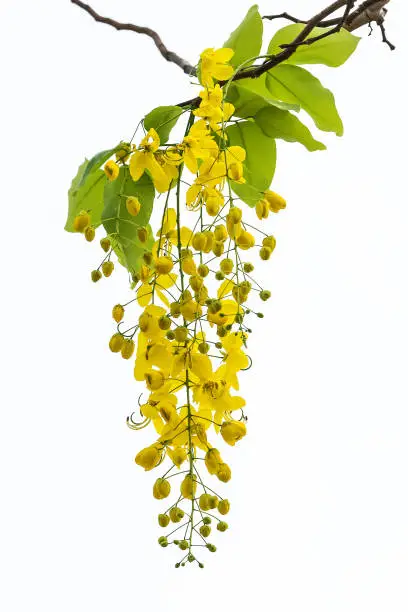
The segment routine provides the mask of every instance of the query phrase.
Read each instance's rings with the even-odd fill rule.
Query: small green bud
[[[170,517],[168,515],[164,514],[159,514],[158,517],[158,522],[161,527],[167,527],[170,521]]]
[[[205,538],[209,536],[211,532],[211,527],[207,525],[202,525],[200,528],[200,534]]]
[[[179,544],[179,548],[182,550],[187,550],[189,546],[188,541],[186,540],[182,540]]]
[[[167,547],[168,545],[168,541],[166,537],[164,536],[160,536],[158,540],[159,545],[163,547]]]
[[[212,552],[216,552],[217,549],[215,545],[208,543],[206,546],[209,551]]]
[[[220,271],[217,271],[215,275],[215,279],[219,281],[221,281],[225,279],[225,275]]]
[[[159,318],[158,326],[159,325],[160,330],[168,330],[171,326],[171,321],[168,316],[163,316]]]
[[[173,330],[170,330],[166,332],[166,338],[171,341],[175,339],[175,334]]]
[[[203,342],[198,345],[198,351],[202,354],[207,354],[210,348],[209,344],[205,342]]]
[[[249,273],[251,273],[254,269],[254,267],[252,263],[244,263],[243,270],[244,268],[244,272]]]
[[[102,275],[100,271],[98,270],[93,270],[91,273],[91,278],[93,282],[97,282],[101,279]]]
[[[261,319],[264,318],[264,314],[260,312],[258,312],[257,315],[257,317]]]
[[[100,245],[104,252],[108,252],[111,246],[111,244],[110,240],[106,237],[100,240]]]
[[[262,290],[259,295],[261,300],[263,301],[267,301],[271,296],[271,292],[266,290]]]
[[[203,520],[204,525],[208,525],[211,524],[211,518],[209,517],[204,517]]]
[[[221,532],[225,532],[228,528],[228,524],[226,522],[222,521],[220,521],[217,525],[217,530]]]

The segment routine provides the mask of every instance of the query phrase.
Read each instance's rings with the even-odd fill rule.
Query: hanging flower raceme
[[[229,529],[225,517],[230,511],[227,485],[234,475],[229,463],[247,439],[246,401],[240,388],[242,375],[253,365],[247,351],[253,322],[264,317],[258,306],[272,296],[256,273],[258,266],[267,266],[276,248],[276,240],[268,224],[287,206],[284,198],[269,188],[275,171],[276,157],[275,137],[301,142],[312,151],[324,148],[291,112],[300,99],[290,93],[299,89],[285,83],[285,70],[274,80],[272,70],[262,82],[242,77],[255,60],[240,43],[250,30],[252,47],[261,48],[261,33],[255,41],[263,20],[253,6],[242,27],[229,38],[234,48],[204,49],[196,72],[202,86],[193,99],[181,106],[159,106],[145,117],[132,139],[97,155],[82,165],[71,187],[68,229],[83,235],[91,243],[100,224],[107,233],[100,241],[104,259],[90,274],[94,283],[114,273],[113,256],[126,268],[131,279],[131,297],[113,306],[112,317],[116,326],[108,343],[111,351],[132,362],[139,407],[126,420],[130,429],[151,431],[146,446],[137,450],[134,463],[145,471],[155,471],[151,492],[157,503],[158,542],[161,547],[173,547],[180,556],[175,567],[195,562],[203,568],[203,553],[216,551],[215,537]],[[332,130],[341,134],[342,126],[335,107],[323,117],[333,122]],[[293,80],[301,69],[302,82],[308,82],[307,70],[290,65],[287,72]],[[342,48],[355,37],[342,31]],[[233,81],[236,70],[241,70],[240,81]],[[184,126],[178,134],[174,126]],[[320,86],[313,77],[313,88]]]

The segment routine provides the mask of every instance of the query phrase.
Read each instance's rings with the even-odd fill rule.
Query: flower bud
[[[248,262],[249,263],[244,263],[244,264],[243,268],[245,273],[251,273],[254,269],[254,268],[253,264]]]
[[[178,327],[174,330],[175,338],[177,342],[182,343],[186,341],[188,337],[188,330],[185,326],[182,326]]]
[[[151,266],[151,265],[153,262],[153,256],[151,252],[147,251],[143,254],[143,260],[147,266]]]
[[[218,505],[218,512],[222,515],[227,515],[230,509],[230,504],[228,499],[224,499],[220,501]]]
[[[185,514],[184,511],[176,506],[171,509],[169,513],[170,519],[172,522],[176,523],[180,522],[183,518]]]
[[[168,330],[171,326],[171,321],[169,317],[167,316],[161,316],[159,319],[158,324],[160,329],[164,331]]]
[[[207,525],[211,524],[211,518],[208,516],[203,518],[203,522],[206,526]]]
[[[203,280],[201,276],[197,275],[192,275],[190,278],[190,285],[192,289],[196,292],[200,290],[203,284]]]
[[[225,279],[225,275],[220,271],[217,271],[215,275],[215,279],[219,281],[221,281]]]
[[[182,540],[179,544],[179,548],[182,550],[187,550],[189,546],[189,544],[187,540]]]
[[[260,220],[265,219],[269,216],[270,209],[267,200],[263,199],[259,201],[258,201],[256,205],[256,212],[257,216]]]
[[[204,232],[206,238],[206,242],[204,247],[203,250],[205,253],[209,253],[211,251],[213,244],[214,240],[214,236],[213,232],[209,231],[205,231],[207,232]]]
[[[93,270],[91,273],[91,279],[93,282],[97,282],[101,279],[102,275],[100,271],[98,270]]]
[[[84,234],[86,241],[91,242],[94,240],[95,236],[95,228],[91,226],[87,226],[84,231]]]
[[[204,264],[200,264],[197,269],[197,271],[200,276],[204,278],[209,274],[209,270],[208,266]]]
[[[170,304],[170,313],[172,317],[176,317],[180,316],[181,312],[181,307],[179,302],[174,302]]]
[[[102,268],[102,272],[105,277],[110,277],[114,269],[114,265],[113,262],[109,261],[107,261],[103,263],[101,267]]]
[[[220,241],[214,241],[212,249],[214,254],[216,257],[220,257],[224,252],[224,242]]]
[[[118,177],[119,173],[119,167],[113,160],[109,160],[105,165],[104,167],[104,171],[109,181],[113,181]]]
[[[110,238],[105,237],[100,240],[100,245],[104,252],[108,252],[109,251],[111,247],[111,243],[109,239]]]
[[[209,473],[214,474],[217,472],[218,466],[222,461],[221,456],[219,452],[216,448],[212,448],[207,451],[205,458],[205,464]]]
[[[171,258],[172,257],[165,256],[161,256],[156,260],[155,265],[156,272],[159,274],[168,274],[173,268],[173,262]]]
[[[233,261],[229,258],[226,258],[220,262],[220,269],[223,274],[228,275],[233,271],[234,265]]]
[[[230,210],[228,214],[228,218],[235,224],[237,224],[241,221],[242,217],[242,210],[239,208],[234,206],[230,208]]]
[[[149,471],[155,467],[160,463],[162,456],[162,449],[157,445],[152,445],[143,449],[136,455],[135,460],[136,464],[139,465],[145,469],[145,471]]]
[[[276,245],[276,238],[275,240],[274,236],[271,235],[266,237],[265,237],[262,242],[262,245],[266,247],[268,247],[273,251]]]
[[[73,228],[75,232],[78,232],[83,233],[86,227],[88,227],[91,221],[91,217],[86,211],[82,211],[74,218],[73,223]]]
[[[124,311],[125,313],[123,306],[119,304],[118,304],[113,307],[112,312],[112,316],[114,320],[118,323],[123,320],[124,315]]]
[[[168,480],[162,478],[158,478],[154,484],[153,489],[153,497],[158,500],[166,498],[169,496],[171,489],[170,482],[169,484]]]
[[[224,440],[230,445],[235,446],[236,442],[243,438],[246,434],[246,426],[244,422],[240,421],[230,420],[232,421],[224,421],[221,426],[221,434]]]
[[[129,196],[126,200],[126,207],[127,211],[130,215],[136,217],[139,213],[141,208],[141,204],[137,197],[131,196]]]
[[[209,216],[214,217],[218,214],[219,210],[220,210],[221,204],[216,198],[213,198],[209,197],[205,205],[206,207],[206,211]]]
[[[180,489],[181,493],[184,498],[192,500],[195,496],[197,485],[195,477],[189,474],[187,474],[181,484]]]
[[[262,290],[259,295],[262,301],[267,301],[271,296],[271,292],[266,290]]]
[[[202,251],[205,248],[207,239],[206,240],[206,236],[204,232],[199,232],[195,234],[194,235],[192,241],[192,245],[194,249],[198,251]]]
[[[121,349],[121,354],[123,359],[127,359],[126,360],[131,358],[134,352],[135,348],[135,344],[133,340],[131,339],[125,339]]]
[[[211,495],[205,493],[201,495],[199,499],[199,506],[202,510],[207,511],[210,509],[210,501]]]
[[[222,521],[220,521],[217,525],[217,530],[221,532],[225,532],[228,528],[228,524],[226,522]]]
[[[249,232],[245,230],[241,232],[241,234],[236,238],[236,242],[237,246],[244,250],[247,250],[251,248],[255,245],[255,239],[253,235]]]
[[[259,254],[261,259],[265,261],[269,259],[272,253],[272,250],[268,247],[264,246],[260,249]]]
[[[216,474],[219,480],[225,483],[229,481],[231,478],[231,470],[227,464],[226,463],[223,463],[219,464],[218,469]]]
[[[216,552],[216,550],[217,550],[215,545],[208,543],[206,546],[209,551],[212,552]]]
[[[147,228],[143,227],[141,227],[137,229],[137,234],[139,241],[143,244],[145,244],[147,242],[148,236],[148,232]]]
[[[192,256],[190,256],[183,259],[182,260],[182,269],[185,274],[191,275],[196,274],[197,270],[196,265]]]
[[[158,517],[158,522],[160,526],[164,528],[167,527],[170,521],[170,517],[168,515],[164,514],[159,514]]]
[[[111,338],[109,342],[109,346],[110,350],[114,353],[119,353],[121,350],[124,343],[124,337],[119,333],[115,333]]]
[[[205,538],[209,536],[211,532],[211,527],[210,527],[207,525],[202,525],[199,530],[202,536]]]
[[[286,200],[281,196],[274,192],[270,190],[266,190],[264,193],[264,199],[268,202],[270,210],[275,213],[276,213],[285,208],[286,208]]]
[[[206,354],[208,353],[210,348],[209,344],[205,342],[201,342],[198,346],[198,351],[202,354]]]
[[[227,228],[223,225],[217,225],[214,230],[214,237],[216,241],[221,241],[225,242],[228,237]]]

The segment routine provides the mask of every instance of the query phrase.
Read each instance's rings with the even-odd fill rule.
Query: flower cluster
[[[265,301],[272,295],[253,278],[254,264],[247,253],[252,250],[262,262],[269,259],[276,245],[275,237],[247,223],[238,197],[233,195],[233,186],[245,183],[245,149],[229,144],[226,128],[234,114],[234,105],[225,101],[223,89],[216,81],[230,78],[234,71],[228,63],[234,53],[229,49],[206,49],[201,56],[200,75],[202,86],[199,106],[189,112],[184,138],[177,145],[162,143],[156,129],[150,128],[137,146],[130,145],[105,164],[104,169],[109,181],[116,181],[122,166],[127,166],[133,181],[137,182],[147,172],[157,192],[166,194],[153,247],[145,249],[139,270],[133,275],[134,298],[142,310],[136,321],[128,321],[128,303],[114,305],[112,314],[118,328],[109,341],[110,350],[126,359],[135,358],[134,378],[145,385],[146,391],[140,404],[141,422],[135,422],[133,413],[128,419],[129,428],[140,429],[150,424],[156,432],[151,444],[137,453],[135,463],[148,471],[159,468],[167,457],[171,463],[153,483],[153,497],[159,500],[167,499],[175,490],[174,501],[158,515],[158,523],[165,531],[158,541],[162,548],[172,544],[183,552],[177,567],[198,560],[200,546],[214,552],[217,548],[209,540],[213,529],[223,532],[229,527],[224,519],[230,508],[229,501],[208,486],[203,470],[213,479],[226,483],[231,479],[231,468],[223,458],[219,440],[233,447],[246,435],[245,399],[239,395],[239,372],[249,368],[251,361],[246,352],[249,333],[248,320],[251,316],[264,317],[257,309],[256,300]],[[285,201],[277,193],[267,190],[259,194],[255,210],[260,221],[286,207]],[[86,211],[75,219],[75,228],[91,241],[95,234]],[[126,211],[136,219],[143,207],[137,197],[127,196]],[[101,265],[103,274],[109,277],[111,246],[108,236],[100,244],[108,255]],[[142,244],[147,238],[147,229],[141,226],[137,234]],[[101,275],[99,269],[92,272],[95,282]]]

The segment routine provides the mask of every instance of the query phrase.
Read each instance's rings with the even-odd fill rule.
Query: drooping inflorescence
[[[225,519],[231,504],[217,492],[217,482],[226,483],[231,479],[231,468],[223,458],[223,443],[234,447],[247,433],[246,401],[239,393],[239,373],[250,368],[253,360],[247,355],[251,318],[265,316],[258,309],[272,294],[257,275],[257,267],[270,259],[277,241],[267,228],[268,218],[286,207],[285,200],[270,188],[276,161],[275,137],[303,143],[310,151],[325,148],[291,112],[296,109],[296,96],[265,80],[252,91],[232,83],[232,77],[242,64],[242,50],[232,34],[232,48],[206,49],[201,55],[198,71],[201,88],[197,103],[186,107],[157,107],[138,125],[143,134],[136,142],[124,142],[84,162],[72,184],[67,229],[81,233],[91,243],[97,226],[102,224],[107,233],[99,242],[105,254],[100,266],[90,274],[94,282],[111,275],[114,269],[113,256],[130,272],[132,296],[113,306],[112,317],[117,326],[109,342],[109,349],[126,360],[134,359],[134,377],[144,388],[139,397],[140,416],[131,415],[126,422],[133,431],[150,427],[151,443],[136,454],[135,463],[148,471],[155,469],[158,476],[153,484],[153,498],[165,501],[158,514],[158,523],[163,532],[158,541],[161,547],[178,546],[182,555],[175,567],[194,561],[203,568],[200,547],[214,553],[213,531],[226,532],[228,525]],[[331,97],[331,114],[323,128],[341,133],[342,125]],[[251,9],[244,24],[259,27],[259,13]],[[357,44],[347,32],[348,49],[343,45],[344,62]],[[170,139],[171,130],[184,122],[184,136]],[[291,79],[300,69],[296,66],[288,66]],[[158,221],[153,229],[150,224],[153,208]],[[138,304],[139,312],[134,316],[132,304]],[[313,106],[308,102],[309,113],[313,116]],[[241,58],[233,65],[235,53]],[[322,113],[316,120],[322,126]]]

